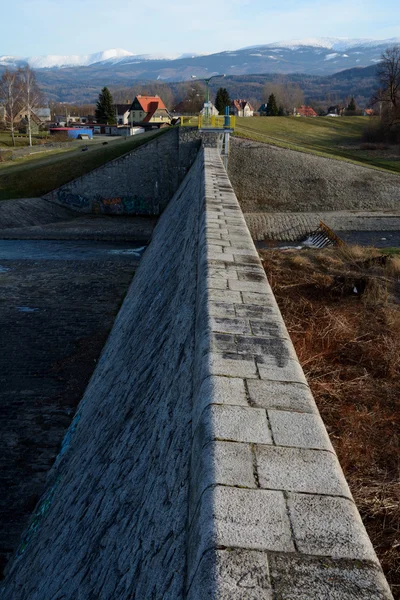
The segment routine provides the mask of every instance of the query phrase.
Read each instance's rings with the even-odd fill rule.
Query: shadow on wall
[[[173,128],[166,134],[156,138],[128,153],[77,179],[66,184],[43,197],[48,200],[78,212],[114,215],[159,215],[166,207],[195,160],[201,143],[198,130],[181,132],[180,128]]]
[[[122,215],[158,215],[160,212],[159,202],[153,198],[137,195],[108,198],[104,198],[98,195],[92,199],[81,195],[72,193],[67,190],[61,188],[55,192],[56,194],[56,201],[73,210],[79,211],[84,209],[95,214]]]

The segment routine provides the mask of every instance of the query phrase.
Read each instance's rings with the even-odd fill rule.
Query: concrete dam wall
[[[87,213],[121,215],[156,215],[160,214],[176,191],[194,160],[200,144],[200,138],[177,128],[163,132],[155,138],[130,152],[60,187],[45,195],[46,199],[76,211]]]
[[[316,600],[328,598],[344,600],[382,600],[392,598],[304,376],[227,175],[216,149],[201,150],[191,169],[161,217],[121,309],[103,353],[48,478],[47,491],[39,503],[0,591],[1,600],[129,600]]]

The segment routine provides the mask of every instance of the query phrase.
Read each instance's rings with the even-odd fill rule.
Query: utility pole
[[[206,110],[205,113],[206,119],[208,122],[209,118],[210,97],[209,94],[209,82],[214,78],[225,77],[225,74],[216,74],[208,78],[204,78],[203,80],[206,84],[206,96],[207,100],[205,106]],[[197,79],[197,75],[191,75],[192,79]]]

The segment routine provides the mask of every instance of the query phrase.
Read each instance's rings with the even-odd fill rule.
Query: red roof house
[[[158,95],[152,96],[137,95],[135,98],[130,108],[130,122],[135,124],[140,123],[154,123],[158,124],[169,123],[171,122],[171,116],[162,100]]]
[[[295,116],[310,117],[315,117],[319,116],[317,114],[312,107],[303,105],[299,108],[295,108]]]
[[[241,99],[234,99],[231,104],[231,113],[239,117],[248,117],[253,116],[254,112],[254,108],[252,106],[248,101]]]

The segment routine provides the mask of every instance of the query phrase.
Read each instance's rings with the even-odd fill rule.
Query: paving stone
[[[275,355],[277,346],[279,347],[285,340],[275,337],[248,336],[242,335],[236,335],[235,338],[236,351],[240,354],[248,354],[258,356],[260,355],[267,356],[271,355],[273,358]]]
[[[262,294],[266,294],[266,284],[257,282],[232,280],[228,279],[229,288],[232,290],[237,290],[243,292],[250,292]]]
[[[243,292],[243,300],[245,304],[254,305],[270,306],[278,309],[275,298],[269,286],[265,286],[265,290],[262,294],[251,292]]]
[[[238,304],[242,302],[242,298],[240,292],[235,292],[230,290],[226,290],[210,289],[209,292],[209,296],[210,300],[215,301],[223,301],[234,304]]]
[[[275,306],[266,305],[248,304],[241,304],[239,305],[235,305],[235,312],[238,317],[247,317],[253,321],[257,320],[261,324],[267,321],[275,320],[277,316],[280,316],[280,313]]]
[[[288,332],[284,323],[279,314],[275,314],[263,321],[254,320],[250,320],[250,324],[253,334],[257,336],[274,337],[284,338],[290,340]]]
[[[237,355],[229,353],[222,354],[214,353],[210,353],[208,356],[208,364],[205,364],[203,372],[206,378],[210,375],[220,375],[232,377],[247,378],[258,378],[258,374],[255,362],[252,357],[248,357],[245,355]]]
[[[283,600],[394,600],[382,572],[378,567],[368,563],[343,559],[321,558],[315,558],[292,554],[280,554],[268,553],[269,568],[274,590],[275,598]]]
[[[203,446],[195,445],[200,450],[192,453],[193,458],[191,468],[191,480],[189,504],[189,521],[191,522],[202,494],[207,488],[217,485],[221,485],[245,488],[257,488],[253,470],[253,456],[250,444],[238,443],[223,441],[216,441]],[[202,441],[200,432],[200,443]]]
[[[306,385],[308,384],[303,371],[298,361],[290,358],[288,358],[289,350],[282,345],[282,353],[268,356],[264,355],[256,358],[257,365],[259,374],[261,379],[286,382],[302,383]]]
[[[227,290],[228,288],[228,284],[227,279],[224,279],[215,277],[211,277],[206,280],[207,287],[210,289],[214,289]]]
[[[247,383],[251,402],[253,405],[269,409],[286,410],[291,411],[311,413],[318,413],[314,399],[308,386],[301,384],[275,381],[271,381],[250,379]]]
[[[320,449],[333,451],[333,449],[321,417],[317,414],[312,414],[284,411],[272,410],[268,410],[268,415],[270,422],[274,441],[278,446],[299,447],[314,449]]]
[[[222,247],[218,245],[209,243],[207,245],[207,250],[208,256],[218,253],[222,253]]]
[[[240,281],[244,281],[257,282],[266,284],[267,283],[267,279],[266,278],[265,273],[263,273],[261,269],[260,270],[254,271],[247,271],[239,270],[238,274],[238,278]]]
[[[290,551],[294,549],[291,534],[290,526],[283,494],[277,491],[253,490],[217,487],[215,491],[215,521],[218,545],[224,546],[282,551]]]
[[[220,353],[237,353],[237,348],[234,334],[229,334],[217,333],[211,332],[209,336],[205,339],[204,352],[210,351]]]
[[[245,319],[235,318],[211,317],[210,324],[212,331],[217,332],[233,333],[244,334],[251,334],[251,330],[250,326],[249,321]]]
[[[234,258],[232,254],[227,252],[214,252],[208,251],[207,254],[208,259],[212,259],[212,260],[221,262],[222,263],[234,263]]]
[[[230,404],[235,405],[248,406],[245,387],[243,379],[228,377],[219,377],[211,376],[204,380],[200,387],[199,391],[195,396],[195,400],[193,416],[193,428],[195,429],[199,416],[207,405],[212,404]]]
[[[213,426],[213,434],[216,439],[263,444],[272,444],[271,434],[269,429],[265,411],[262,409],[247,407],[227,405],[213,405],[210,407]]]
[[[345,499],[336,497],[288,493],[288,504],[290,517],[297,546],[300,552],[311,555],[322,555],[337,558],[348,558],[352,559],[377,561],[376,556],[357,509],[353,502]]]
[[[273,600],[273,596],[269,578],[267,557],[266,553],[250,550],[231,549],[227,550],[211,550],[204,555],[196,573],[186,600],[209,600],[216,597],[220,600]]]
[[[210,242],[209,247],[219,246],[224,247],[222,246],[229,247],[231,246],[229,240],[215,239],[210,239]]]
[[[336,456],[329,452],[296,448],[289,448],[257,446],[256,451],[257,465],[260,487],[267,489],[275,489],[298,492],[305,492],[315,494],[326,494],[334,496],[342,496],[353,499],[340,467]]]
[[[291,529],[283,493],[278,491],[242,489],[231,487],[218,486],[206,490],[203,494],[190,530],[188,542],[188,555],[189,573],[193,573],[201,558],[206,551],[217,547],[236,548],[255,550],[294,551],[294,547],[291,534]]]
[[[231,317],[238,316],[235,309],[235,306],[229,303],[225,302],[210,301],[208,304],[208,311],[210,316]]]
[[[250,253],[246,254],[233,252],[234,260],[235,263],[242,265],[260,265],[260,259],[252,253]]]

